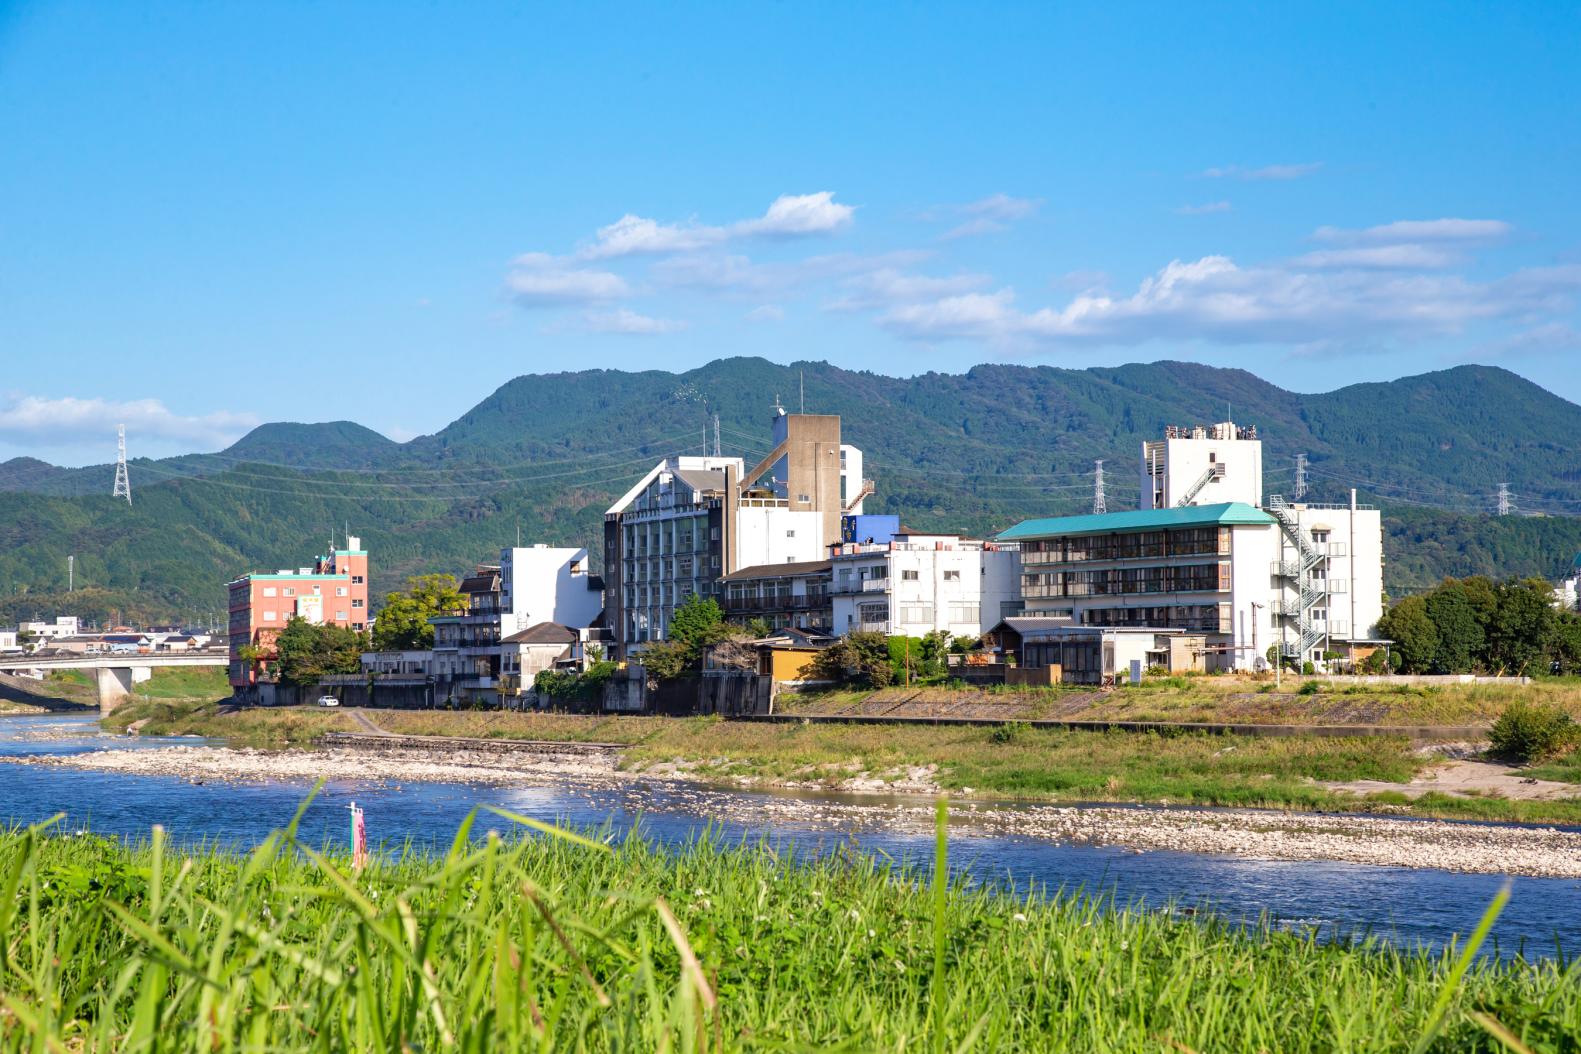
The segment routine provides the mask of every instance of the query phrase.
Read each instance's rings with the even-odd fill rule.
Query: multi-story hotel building
[[[627,658],[647,641],[664,640],[673,611],[691,595],[724,599],[722,578],[741,568],[822,560],[828,546],[840,537],[842,514],[859,512],[873,485],[861,478],[861,451],[841,444],[839,416],[785,413],[776,406],[772,427],[773,449],[751,469],[738,457],[676,456],[661,460],[610,508],[605,515],[604,568],[606,621],[614,636],[619,658]]]
[[[1016,545],[1009,542],[987,542],[951,535],[914,533],[901,528],[889,542],[843,543],[833,548],[831,561],[832,629],[837,634],[870,630],[891,635],[920,636],[940,630],[955,636],[977,637],[1019,610],[1018,594],[1021,563]]]
[[[347,536],[345,549],[333,549],[326,555],[318,556],[311,567],[245,574],[228,583],[228,609],[229,681],[233,688],[243,688],[256,683],[261,673],[267,676],[268,660],[255,664],[242,660],[241,648],[250,646],[266,651],[291,618],[300,617],[314,623],[335,625],[361,632],[369,629],[368,555],[357,536]]]

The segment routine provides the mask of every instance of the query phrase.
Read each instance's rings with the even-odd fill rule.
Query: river
[[[952,867],[964,881],[1105,894],[1120,904],[1193,906],[1239,921],[1267,917],[1276,927],[1318,929],[1326,936],[1372,934],[1403,945],[1441,945],[1457,934],[1469,933],[1505,879],[1497,876],[1319,861],[1286,862],[1164,851],[1147,852],[1029,838],[958,834],[950,840]],[[783,795],[730,791],[730,809],[719,809],[720,794],[694,795],[686,784],[635,781],[628,785],[580,787],[563,781],[534,786],[340,781],[328,784],[304,816],[301,833],[310,844],[344,844],[348,803],[354,800],[365,808],[372,842],[446,847],[466,812],[481,804],[497,805],[546,821],[582,826],[610,825],[619,834],[638,828],[648,838],[679,845],[710,826],[729,839],[766,840],[815,852],[846,844],[926,866],[933,850],[929,835],[871,824],[842,832],[784,817],[785,810],[764,810]],[[187,779],[0,763],[0,824],[32,824],[64,811],[62,830],[144,839],[153,824],[162,824],[177,844],[215,843],[243,849],[290,820],[311,787],[301,782],[195,783]],[[1543,956],[1581,952],[1581,880],[1525,877],[1513,879],[1513,898],[1492,932],[1497,953]],[[90,715],[0,716],[0,755],[61,754],[97,750],[132,750],[195,742],[102,734]],[[480,820],[479,831],[505,823]]]

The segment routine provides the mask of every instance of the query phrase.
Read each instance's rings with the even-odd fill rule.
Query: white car
[[[331,695],[323,695],[317,701],[317,705],[324,707],[336,707],[340,705],[339,700],[335,697]]]

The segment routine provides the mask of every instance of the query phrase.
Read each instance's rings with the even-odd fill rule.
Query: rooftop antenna
[[[1095,459],[1094,491],[1092,512],[1096,515],[1106,513],[1106,505],[1104,471],[1104,459]]]
[[[1298,452],[1295,456],[1295,475],[1293,489],[1294,498],[1299,501],[1304,497],[1308,490],[1307,473],[1307,454]]]
[[[132,503],[126,457],[125,425],[121,423],[118,427],[118,451],[116,473],[112,493],[112,498],[124,497],[130,507]]]
[[[803,369],[800,373],[800,412],[805,415],[805,372]]]

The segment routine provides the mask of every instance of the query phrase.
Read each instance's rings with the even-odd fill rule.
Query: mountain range
[[[1347,501],[1350,488],[1385,510],[1388,590],[1397,593],[1423,588],[1446,574],[1556,575],[1581,547],[1581,409],[1506,370],[1477,365],[1310,395],[1287,391],[1245,372],[1174,361],[1080,370],[1004,365],[897,378],[810,361],[782,365],[735,357],[682,373],[594,370],[515,377],[443,430],[400,444],[354,422],[263,424],[223,451],[130,463],[134,504],[110,498],[113,465],[66,469],[24,457],[0,463],[0,621],[71,608],[95,618],[205,617],[224,608],[224,582],[248,569],[298,566],[348,529],[371,549],[375,591],[395,588],[408,573],[467,569],[517,539],[599,547],[602,510],[658,457],[711,448],[716,414],[722,452],[754,460],[768,450],[773,405],[842,415],[845,440],[860,447],[879,490],[868,511],[895,512],[912,528],[988,533],[1027,517],[1089,510],[1094,459],[1105,459],[1108,508],[1135,507],[1139,445],[1169,424],[1204,424],[1228,419],[1260,429],[1269,493],[1293,493],[1296,453],[1308,457],[1308,500]],[[1489,516],[1499,483],[1507,484],[1522,515]],[[64,599],[67,555],[74,555],[79,595]]]

